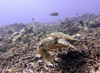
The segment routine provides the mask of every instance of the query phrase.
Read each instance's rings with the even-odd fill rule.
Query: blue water
[[[91,13],[100,14],[100,5],[99,7],[100,0],[0,0],[0,26],[5,25],[11,24],[17,22],[28,23],[36,21],[37,23],[37,21],[42,22],[56,22],[61,20],[65,18],[74,17],[79,16],[86,13]],[[53,12],[57,12],[60,14],[57,16],[50,16],[50,12],[51,13]],[[31,19],[34,18],[34,20]]]

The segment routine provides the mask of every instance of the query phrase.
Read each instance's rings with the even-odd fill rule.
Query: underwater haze
[[[44,22],[42,23],[47,22],[45,23],[50,22],[56,22],[62,19],[66,18],[79,16],[86,13],[91,13],[100,14],[100,0],[0,0],[0,26],[5,25],[11,24],[16,22],[29,23],[35,21]],[[60,14],[57,16],[50,16],[51,12],[52,13],[54,12],[58,12]],[[31,19],[35,18],[34,19],[34,20]]]

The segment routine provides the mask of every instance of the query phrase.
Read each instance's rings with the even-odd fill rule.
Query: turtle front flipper
[[[79,50],[77,48],[68,42],[64,39],[60,39],[59,38],[58,43],[63,45],[63,47],[70,47],[74,49],[75,50]]]
[[[43,49],[39,49],[39,54],[46,60],[50,61],[55,59],[55,57],[50,55],[50,54],[46,49],[42,48]]]

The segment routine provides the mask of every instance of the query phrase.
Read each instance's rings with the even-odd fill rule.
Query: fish
[[[54,12],[49,15],[53,16],[58,16],[60,14],[58,12]]]

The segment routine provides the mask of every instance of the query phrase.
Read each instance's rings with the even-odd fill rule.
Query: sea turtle
[[[65,34],[61,32],[54,32],[49,34],[45,37],[47,38],[42,39],[39,43],[38,46],[39,44],[39,53],[44,59],[48,60],[52,60],[56,57],[50,55],[50,52],[49,54],[48,49],[54,49],[66,47],[70,47],[75,50],[76,50],[78,49],[71,44],[75,41],[79,41],[78,40],[67,34]]]

